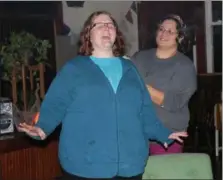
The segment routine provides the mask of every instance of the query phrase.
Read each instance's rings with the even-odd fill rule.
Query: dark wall
[[[204,2],[200,1],[141,1],[138,8],[139,10],[138,20],[139,34],[139,49],[147,49],[155,46],[154,36],[155,38],[155,31],[158,23],[161,18],[169,14],[176,14],[180,15],[186,24],[190,26],[194,26],[194,32],[196,36],[197,44],[197,51],[198,71],[202,73],[206,71],[206,67],[205,44],[205,39],[204,16]],[[187,56],[192,56],[192,50]]]
[[[56,73],[55,46],[55,37],[56,33],[60,30],[61,24],[61,20],[62,18],[60,9],[61,8],[61,2],[0,2],[0,42],[5,41],[9,36],[12,31],[18,32],[25,31],[29,32],[35,35],[36,37],[49,40],[52,45],[52,49],[49,49],[48,58],[48,64],[50,64],[50,68],[48,66],[45,73],[46,91],[49,86]],[[11,88],[10,84],[6,82],[2,82],[1,87],[2,92],[1,96],[11,97],[10,89]]]
[[[36,1],[12,1],[6,2],[8,1],[3,1],[1,2],[0,3],[0,14],[8,16],[11,15],[11,16],[16,15],[22,16],[23,15],[45,15],[53,17],[56,15],[57,11],[56,7],[58,3],[59,2],[53,1],[42,1],[44,2]]]
[[[213,49],[214,63],[214,72],[222,73],[222,26],[216,26],[214,27],[213,28],[213,43],[214,51]]]

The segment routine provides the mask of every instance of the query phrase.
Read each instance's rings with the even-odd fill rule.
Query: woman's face
[[[158,47],[167,48],[177,48],[177,41],[176,41],[178,34],[176,27],[177,24],[176,23],[174,20],[165,20],[161,25],[160,23],[159,29],[158,27],[156,38],[156,42]]]
[[[90,38],[92,45],[94,49],[108,50],[112,49],[113,46],[116,38],[116,28],[112,20],[109,16],[105,14],[101,14],[101,15],[96,16],[93,20],[92,24],[93,26],[90,33]]]

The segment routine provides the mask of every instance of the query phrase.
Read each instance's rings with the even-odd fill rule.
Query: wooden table
[[[23,133],[15,133],[7,135],[0,135],[0,172],[2,180],[50,180],[56,177],[61,175],[61,170],[58,159],[58,138],[59,130],[56,130],[53,134],[49,136],[47,140],[43,141],[34,140],[27,136]]]

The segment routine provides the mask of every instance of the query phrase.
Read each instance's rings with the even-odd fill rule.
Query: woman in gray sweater
[[[196,80],[196,72],[192,61],[181,52],[185,52],[187,50],[189,42],[186,35],[186,27],[181,18],[176,15],[169,15],[161,20],[156,33],[156,40],[157,48],[138,52],[131,58],[142,76],[150,94],[158,116],[167,128],[176,132],[179,131],[184,131],[188,128],[189,117],[188,102],[190,98],[196,90],[197,85]],[[157,142],[150,143],[150,152],[153,156],[155,154],[176,153],[180,153],[183,149],[183,145],[175,141],[167,150]]]

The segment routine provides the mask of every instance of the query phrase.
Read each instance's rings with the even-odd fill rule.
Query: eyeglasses
[[[174,32],[170,30],[166,29],[162,26],[160,26],[158,30],[160,32],[165,33],[165,31],[168,36],[171,35],[175,35],[179,32]]]
[[[110,22],[106,23],[100,22],[98,23],[94,23],[91,27],[91,29],[95,28],[100,29],[102,29],[106,27],[110,29],[116,29],[116,25],[115,27],[114,23]]]

